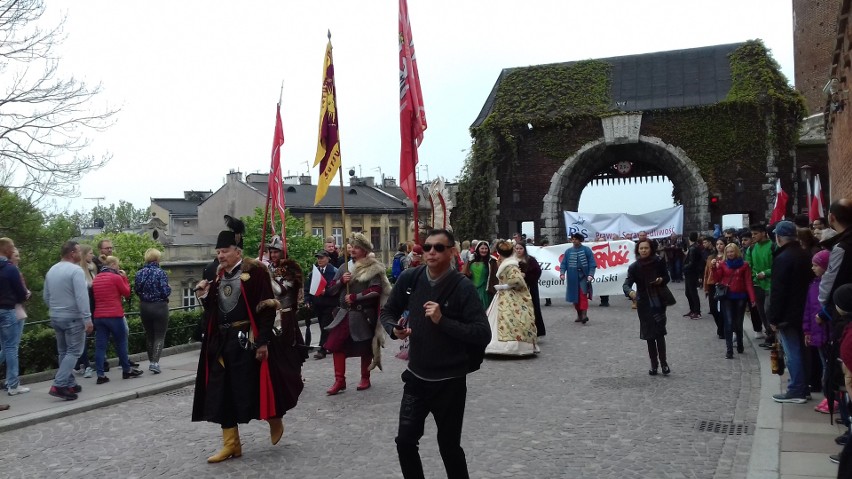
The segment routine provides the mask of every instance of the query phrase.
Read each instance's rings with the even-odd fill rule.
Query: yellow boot
[[[207,459],[207,463],[216,463],[221,462],[232,457],[236,458],[241,456],[241,445],[239,435],[238,427],[231,428],[223,428],[223,448],[216,454]]]
[[[282,418],[271,418],[267,419],[270,429],[270,433],[271,441],[272,445],[276,445],[280,440],[283,435],[284,431],[284,426]]]

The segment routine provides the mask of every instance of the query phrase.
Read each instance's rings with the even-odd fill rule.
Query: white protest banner
[[[616,296],[623,295],[622,285],[626,277],[628,266],[635,261],[634,249],[635,243],[629,240],[619,240],[615,241],[583,243],[591,248],[596,264],[595,278],[593,288],[593,296],[609,295]],[[542,247],[527,246],[528,254],[536,258],[542,268],[542,275],[539,281],[540,298],[565,298],[565,281],[559,278],[560,274],[559,267],[566,249],[573,247],[573,243]]]
[[[567,233],[568,237],[576,233],[582,233],[587,240],[593,240],[599,236],[609,239],[619,239],[629,235],[629,237],[642,231],[648,232],[648,238],[660,238],[669,237],[672,233],[683,234],[683,206],[674,206],[676,207],[651,212],[639,215],[634,215],[623,213],[591,214],[565,211],[564,214]]]

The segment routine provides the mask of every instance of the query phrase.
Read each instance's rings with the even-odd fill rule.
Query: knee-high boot
[[[335,381],[331,388],[327,392],[328,395],[335,395],[346,389],[345,374],[345,366],[346,356],[345,352],[333,352],[333,363],[334,367]]]
[[[356,390],[360,391],[365,390],[371,387],[369,367],[373,359],[368,356],[361,356],[361,379],[356,389]]]
[[[232,457],[236,458],[241,456],[241,443],[240,441],[238,427],[222,428],[223,440],[223,448],[216,454],[207,459],[207,463],[216,463],[221,462]]]
[[[284,426],[282,418],[278,417],[279,418],[271,418],[267,419],[270,429],[270,434],[271,442],[274,446],[279,442],[284,432]]]

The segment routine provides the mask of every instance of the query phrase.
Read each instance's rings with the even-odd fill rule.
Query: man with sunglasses
[[[295,406],[303,386],[300,375],[303,357],[292,332],[276,334],[274,327],[275,316],[280,304],[274,298],[269,270],[262,262],[242,256],[243,236],[246,227],[240,220],[225,216],[229,229],[219,233],[216,245],[216,254],[219,264],[214,281],[201,280],[195,290],[204,308],[202,346],[199,361],[191,421],[206,421],[220,424],[223,432],[223,449],[207,459],[211,464],[242,455],[238,424],[260,419],[269,422],[271,443],[276,445],[283,434],[282,414]]]
[[[428,414],[432,413],[438,429],[438,445],[449,478],[469,478],[464,451],[460,444],[466,396],[466,375],[477,368],[476,355],[482,352],[491,339],[491,332],[484,309],[480,301],[472,300],[478,296],[473,285],[463,274],[451,269],[450,264],[454,257],[455,236],[447,230],[431,230],[423,246],[425,266],[408,269],[402,273],[381,313],[382,324],[393,339],[410,339],[408,368],[402,375],[404,386],[396,443],[402,474],[407,479],[424,477],[418,444],[424,432],[424,423]],[[407,309],[409,315],[405,327],[398,326],[398,321]]]

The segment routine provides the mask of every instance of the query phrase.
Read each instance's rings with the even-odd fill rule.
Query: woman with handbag
[[[670,279],[669,274],[664,261],[654,254],[651,240],[644,239],[638,241],[635,248],[635,253],[638,260],[629,266],[626,280],[623,285],[623,291],[628,298],[637,300],[637,309],[640,325],[640,339],[646,340],[651,366],[648,375],[657,375],[659,365],[664,375],[668,375],[671,371],[667,362],[665,337],[666,333],[666,311],[667,305],[673,297],[666,286]],[[632,290],[635,283],[636,291]]]
[[[715,254],[711,254],[706,260],[703,284],[706,299],[708,299],[709,309],[716,325],[716,332],[719,339],[724,339],[724,321],[720,307],[720,301],[716,298],[715,291],[715,286],[716,282],[713,276],[712,260],[722,261],[725,259],[724,250],[727,242],[722,238],[718,238],[715,243]]]
[[[715,259],[711,260],[716,287],[715,297],[721,301],[721,308],[724,321],[724,332],[726,344],[726,359],[733,359],[733,332],[737,334],[737,350],[740,354],[744,352],[743,337],[743,322],[747,299],[752,306],[756,305],[755,293],[752,280],[752,273],[749,264],[744,261],[739,247],[732,243],[725,247],[725,261],[720,261]]]

